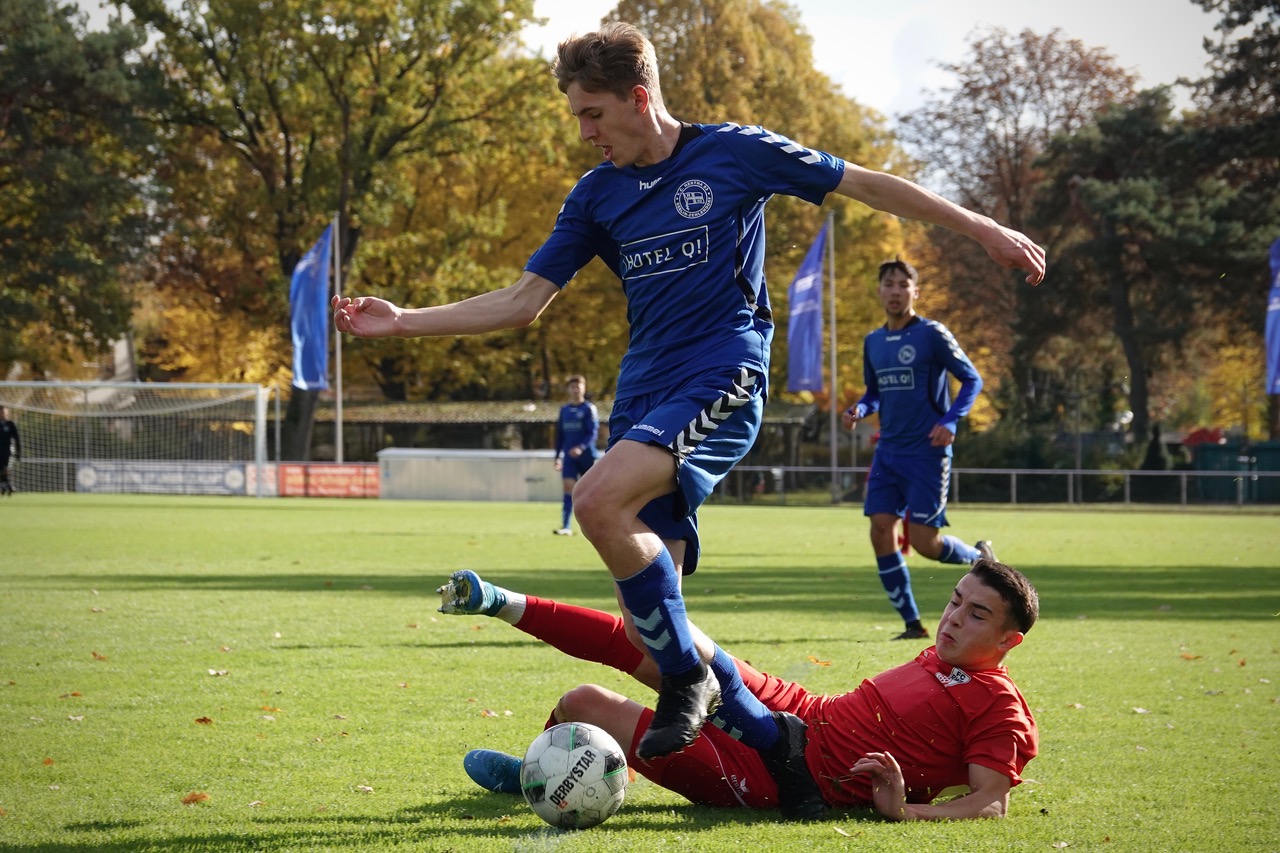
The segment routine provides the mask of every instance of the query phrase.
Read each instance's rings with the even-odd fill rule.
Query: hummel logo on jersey
[[[662,180],[661,176],[650,182],[642,180],[639,181],[639,187],[640,191],[643,191],[651,189],[656,186]]]
[[[940,672],[935,672],[935,677],[943,686],[948,688],[969,683],[972,678],[965,672],[956,666],[948,677]]]

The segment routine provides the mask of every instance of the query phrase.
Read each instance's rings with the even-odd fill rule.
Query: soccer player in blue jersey
[[[818,204],[832,191],[891,214],[926,221],[972,237],[1000,266],[1025,269],[1032,284],[1044,278],[1044,251],[1026,236],[960,207],[904,179],[863,168],[756,126],[689,124],[673,118],[663,102],[654,47],[633,25],[616,22],[559,44],[554,73],[584,140],[599,150],[604,162],[581,177],[566,198],[549,239],[531,256],[521,277],[508,287],[445,305],[406,309],[374,297],[334,298],[335,323],[340,331],[363,336],[443,336],[527,326],[536,320],[581,268],[598,255],[622,281],[630,325],[629,346],[620,366],[607,451],[574,489],[575,518],[612,575],[629,632],[662,672],[655,716],[636,750],[642,758],[667,755],[691,744],[723,690],[729,707],[742,682],[726,653],[696,647],[681,592],[681,575],[695,571],[699,555],[696,511],[715,486],[751,447],[761,424],[774,326],[764,278],[764,205],[780,192]],[[727,721],[742,741],[760,750],[786,790],[799,791],[793,806],[783,799],[783,815],[804,816],[817,791],[803,766],[804,724],[792,715],[765,716]]]
[[[596,460],[599,420],[595,405],[585,400],[586,380],[581,374],[568,377],[566,385],[569,402],[561,407],[555,429],[555,468],[562,474],[563,489],[561,525],[554,533],[567,536],[572,534],[571,522],[573,505],[572,494],[577,482],[592,466]]]
[[[945,563],[971,564],[981,556],[995,560],[990,542],[981,539],[972,547],[956,537],[940,533],[948,523],[945,510],[950,481],[950,466],[957,421],[969,412],[983,384],[981,376],[946,326],[917,315],[914,304],[919,294],[917,270],[907,262],[895,260],[880,265],[878,293],[886,315],[886,324],[865,336],[863,366],[867,393],[841,416],[845,427],[852,428],[867,415],[879,413],[880,430],[867,484],[864,512],[871,522],[871,539],[882,583],[891,602],[904,620],[905,630],[893,639],[928,639],[910,584],[910,574],[898,540],[898,520],[905,519],[910,546],[923,556]],[[961,382],[955,400],[950,401],[949,375]]]

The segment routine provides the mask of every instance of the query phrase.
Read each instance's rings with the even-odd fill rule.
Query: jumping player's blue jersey
[[[598,434],[599,421],[596,406],[588,401],[580,404],[565,404],[560,410],[556,428],[556,440],[555,451],[557,460],[575,446],[582,446],[587,455],[594,456]]]
[[[619,397],[662,390],[697,375],[726,368],[747,367],[767,377],[773,326],[764,276],[765,236],[763,209],[773,194],[794,195],[818,205],[838,184],[846,166],[840,158],[812,150],[759,127],[731,124],[687,126],[687,139],[670,158],[651,166],[618,168],[606,162],[584,175],[568,195],[550,237],[528,262],[526,269],[562,287],[596,255],[620,277],[627,301],[630,338],[617,383]]]
[[[879,446],[903,454],[951,456],[951,446],[933,448],[928,435],[939,422],[955,433],[957,420],[969,412],[983,384],[981,376],[948,329],[942,324],[916,316],[900,331],[890,331],[884,326],[868,334],[864,341],[864,375],[867,391],[858,403],[863,415],[879,412],[880,433]],[[960,380],[961,386],[954,403],[950,402],[948,372]]]

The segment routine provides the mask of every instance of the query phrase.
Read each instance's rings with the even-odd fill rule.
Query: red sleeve
[[[965,762],[986,767],[1007,776],[1016,787],[1022,780],[1021,772],[1038,751],[1038,729],[1028,706],[1014,684],[1006,677],[997,676],[991,679],[988,705],[970,716],[970,726],[965,741]]]

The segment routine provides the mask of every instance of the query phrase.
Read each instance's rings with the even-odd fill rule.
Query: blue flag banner
[[[1271,245],[1270,254],[1271,286],[1269,295],[1265,326],[1267,378],[1267,393],[1271,395],[1280,395],[1280,238]]]
[[[333,227],[331,223],[325,230],[321,237],[297,264],[293,272],[290,293],[292,339],[294,352],[293,365],[293,386],[302,390],[328,390],[329,288]]]
[[[822,391],[824,387],[822,366],[823,356],[823,305],[824,290],[823,263],[828,226],[824,225],[800,266],[788,292],[789,317],[788,336],[788,391]]]

